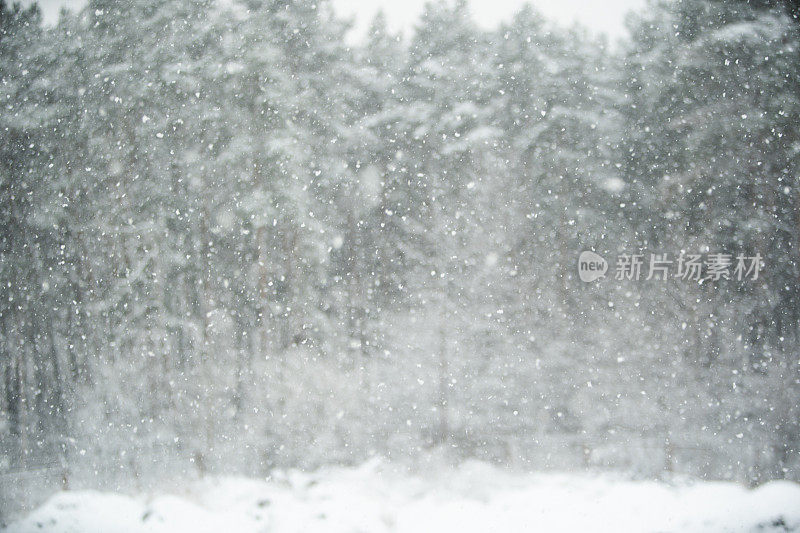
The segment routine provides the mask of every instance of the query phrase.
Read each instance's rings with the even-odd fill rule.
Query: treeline
[[[115,480],[169,471],[260,473],[276,467],[360,461],[374,454],[411,459],[434,449],[534,468],[596,466],[741,479],[800,478],[800,359],[798,355],[800,215],[800,31],[784,11],[753,3],[704,0],[656,3],[630,21],[631,39],[615,48],[578,29],[555,28],[528,7],[494,32],[477,29],[463,5],[429,4],[411,37],[400,39],[377,17],[362,45],[347,46],[345,25],[325,1],[91,0],[85,9],[43,29],[38,9],[0,4],[0,392],[0,468],[11,470],[58,463],[71,475]],[[615,258],[621,254],[666,254],[676,262],[680,253],[761,255],[766,265],[755,280],[614,280]],[[606,279],[590,284],[578,280],[577,255],[591,248],[610,262]]]

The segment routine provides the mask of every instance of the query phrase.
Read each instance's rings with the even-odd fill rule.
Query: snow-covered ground
[[[671,483],[626,480],[620,477],[565,474],[516,474],[480,463],[467,463],[458,468],[432,468],[422,473],[411,474],[401,468],[381,462],[370,462],[358,468],[330,468],[313,473],[285,472],[264,480],[229,478],[207,480],[193,484],[180,493],[131,496],[90,491],[72,491],[57,494],[36,511],[7,528],[7,533],[40,531],[95,533],[134,532],[383,532],[594,531],[624,532],[665,531],[687,532],[732,531],[800,531],[800,485],[788,482],[771,482],[752,491],[733,483],[683,481]]]

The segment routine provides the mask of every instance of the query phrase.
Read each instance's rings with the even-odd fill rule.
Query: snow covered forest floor
[[[373,461],[356,468],[334,467],[307,474],[296,470],[279,471],[266,480],[239,478],[211,478],[196,482],[177,491],[132,496],[94,491],[70,491],[58,493],[40,508],[6,529],[5,533],[24,533],[35,531],[98,533],[105,532],[270,532],[495,531],[681,531],[800,531],[800,485],[786,481],[773,481],[751,490],[730,482],[702,482],[685,478],[664,482],[632,480],[618,476],[567,474],[518,474],[473,460],[457,468],[436,466],[419,473],[385,462]]]

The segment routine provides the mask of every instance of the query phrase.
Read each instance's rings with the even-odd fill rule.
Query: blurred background
[[[491,21],[486,3],[430,3],[391,15],[397,4],[363,5],[311,0],[93,0],[58,18],[49,5],[0,6],[0,499],[7,510],[57,487],[143,488],[174,479],[226,473],[265,475],[275,468],[357,464],[377,455],[398,462],[484,460],[523,470],[612,470],[649,478],[678,473],[757,484],[770,479],[800,479],[799,241],[800,216],[800,25],[793,2],[697,0],[603,3],[604,20],[567,2],[534,6],[504,2]],[[681,253],[762,256],[763,272],[740,279],[615,279],[615,258],[621,254],[666,254],[676,262]],[[578,277],[578,255],[592,249],[610,261],[606,279],[584,284]]]

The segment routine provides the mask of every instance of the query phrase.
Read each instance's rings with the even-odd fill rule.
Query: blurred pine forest
[[[407,461],[430,454],[483,459],[528,469],[612,468],[653,476],[668,471],[757,483],[774,478],[800,479],[800,271],[800,25],[791,15],[797,4],[708,0],[657,1],[629,20],[630,38],[615,46],[578,28],[560,29],[528,7],[495,31],[482,30],[468,17],[465,3],[429,3],[412,36],[392,35],[379,15],[362,44],[347,45],[347,24],[336,18],[326,0],[91,0],[86,8],[45,29],[37,7],[0,6],[0,472],[57,468],[65,485],[95,485],[210,473],[262,474],[277,466],[313,467],[330,463],[358,463],[375,454]],[[766,264],[756,280],[615,280],[613,259],[619,254],[668,254],[673,261],[682,252],[760,255]],[[589,284],[578,280],[577,257],[592,249],[611,263],[607,279]]]

